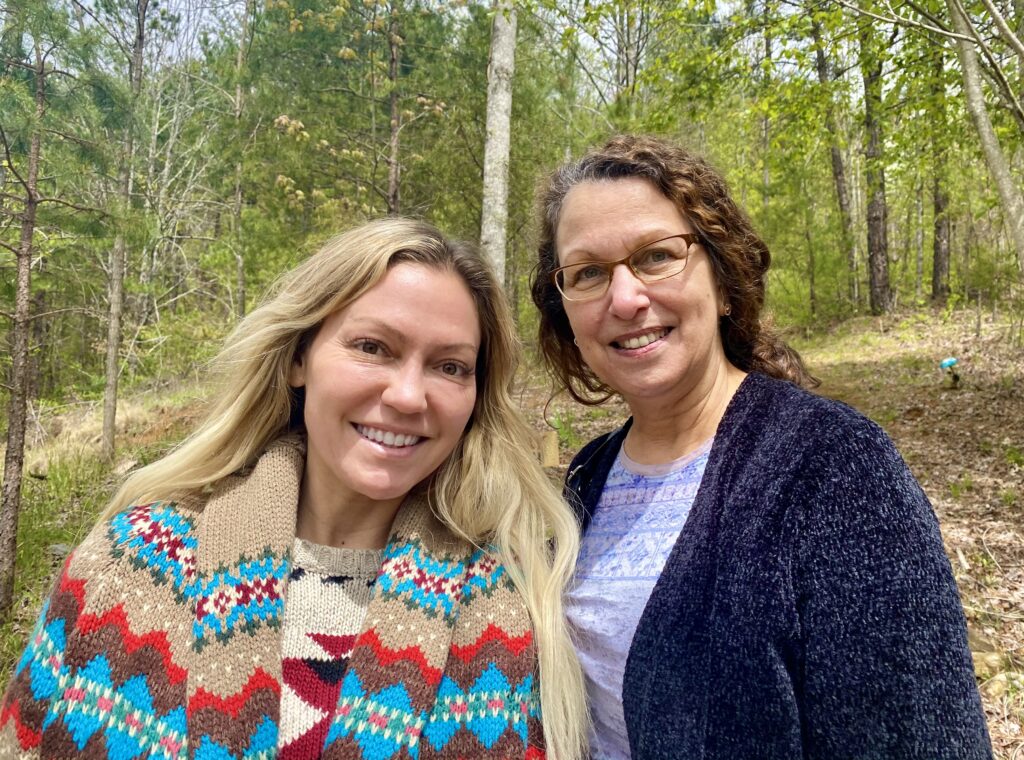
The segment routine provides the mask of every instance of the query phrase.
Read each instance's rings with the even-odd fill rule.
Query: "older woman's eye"
[[[634,255],[633,260],[633,265],[638,269],[642,271],[654,271],[671,266],[681,258],[672,251],[667,249],[657,248],[643,250]]]
[[[565,281],[566,286],[571,289],[582,290],[588,290],[599,286],[607,280],[607,271],[602,267],[595,264],[582,264],[578,268],[569,270],[566,274]]]

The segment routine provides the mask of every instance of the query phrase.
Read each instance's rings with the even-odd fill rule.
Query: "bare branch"
[[[37,199],[39,204],[46,203],[52,203],[71,208],[75,210],[87,213],[93,213],[98,215],[103,218],[107,218],[111,215],[101,209],[81,205],[59,198],[45,197]]]
[[[131,59],[131,51],[117,34],[101,21],[97,15],[91,9],[86,7],[80,0],[72,0],[72,4],[78,9],[80,13],[87,15],[100,29],[102,29],[127,58]]]
[[[974,42],[974,38],[960,34],[942,28],[929,25],[898,15],[887,5],[892,15],[887,17],[858,7],[845,0],[837,0],[839,5],[859,15],[890,24],[894,24],[928,31],[948,38]]]
[[[94,141],[84,139],[80,137],[51,128],[41,128],[42,132],[59,137],[70,142],[86,147],[98,147],[98,143]]]
[[[13,157],[10,151],[10,145],[5,131],[0,124],[0,143],[2,143],[7,166],[8,170],[12,173],[17,180],[26,190],[30,197],[33,192],[26,181],[17,170],[14,165]]]
[[[949,28],[943,21],[913,0],[904,0],[904,3],[914,10],[917,14],[924,18],[937,28],[945,30],[948,33],[952,31]]]
[[[1014,50],[1019,58],[1024,58],[1024,44],[1013,32],[1009,27],[1005,19],[991,0],[981,0],[993,19],[997,28],[1004,39]]]
[[[23,69],[29,71],[35,72],[38,70],[35,64],[30,64],[16,59],[4,57],[6,58],[0,58],[0,63],[9,66]],[[50,68],[45,71],[46,76],[53,74],[67,77],[73,79],[77,79],[76,74],[59,69]]]
[[[974,43],[981,51],[992,70],[997,90],[1007,104],[1022,130],[1024,130],[1024,112],[1001,68],[996,60],[990,48],[981,37],[976,27],[969,17],[965,8],[960,0],[953,0],[971,33]]]

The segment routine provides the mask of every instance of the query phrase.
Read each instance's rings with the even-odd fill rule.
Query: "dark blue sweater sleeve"
[[[792,494],[799,518],[793,569],[803,655],[798,692],[806,757],[820,760],[843,758],[913,758],[971,760],[992,755],[967,643],[965,619],[932,506],[886,435],[872,423],[851,412],[806,459]]]

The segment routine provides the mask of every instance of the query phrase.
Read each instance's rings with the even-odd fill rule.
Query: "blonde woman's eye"
[[[383,353],[383,346],[377,341],[370,339],[361,339],[355,342],[356,349],[363,353],[374,355],[378,355]]]
[[[469,367],[460,362],[450,361],[440,364],[440,370],[443,374],[454,377],[464,377],[470,375],[472,371]]]

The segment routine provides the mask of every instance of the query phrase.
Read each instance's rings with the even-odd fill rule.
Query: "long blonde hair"
[[[534,459],[531,433],[512,401],[511,388],[521,349],[505,298],[492,273],[471,248],[448,240],[430,224],[392,217],[367,224],[340,235],[278,281],[262,305],[243,320],[230,335],[216,363],[222,374],[220,387],[199,427],[169,454],[128,477],[107,508],[108,516],[132,503],[203,490],[255,460],[271,441],[301,425],[301,398],[287,383],[294,357],[307,345],[328,315],[347,306],[383,278],[389,267],[401,262],[413,262],[457,273],[470,289],[479,315],[482,340],[477,362],[477,396],[471,421],[460,443],[435,474],[430,492],[433,510],[450,529],[477,545],[493,544],[507,559],[509,574],[528,606],[534,627],[539,660],[541,707],[548,756],[555,760],[574,760],[584,753],[587,722],[583,680],[563,616],[562,593],[574,567],[579,546],[579,529],[574,517]]]

